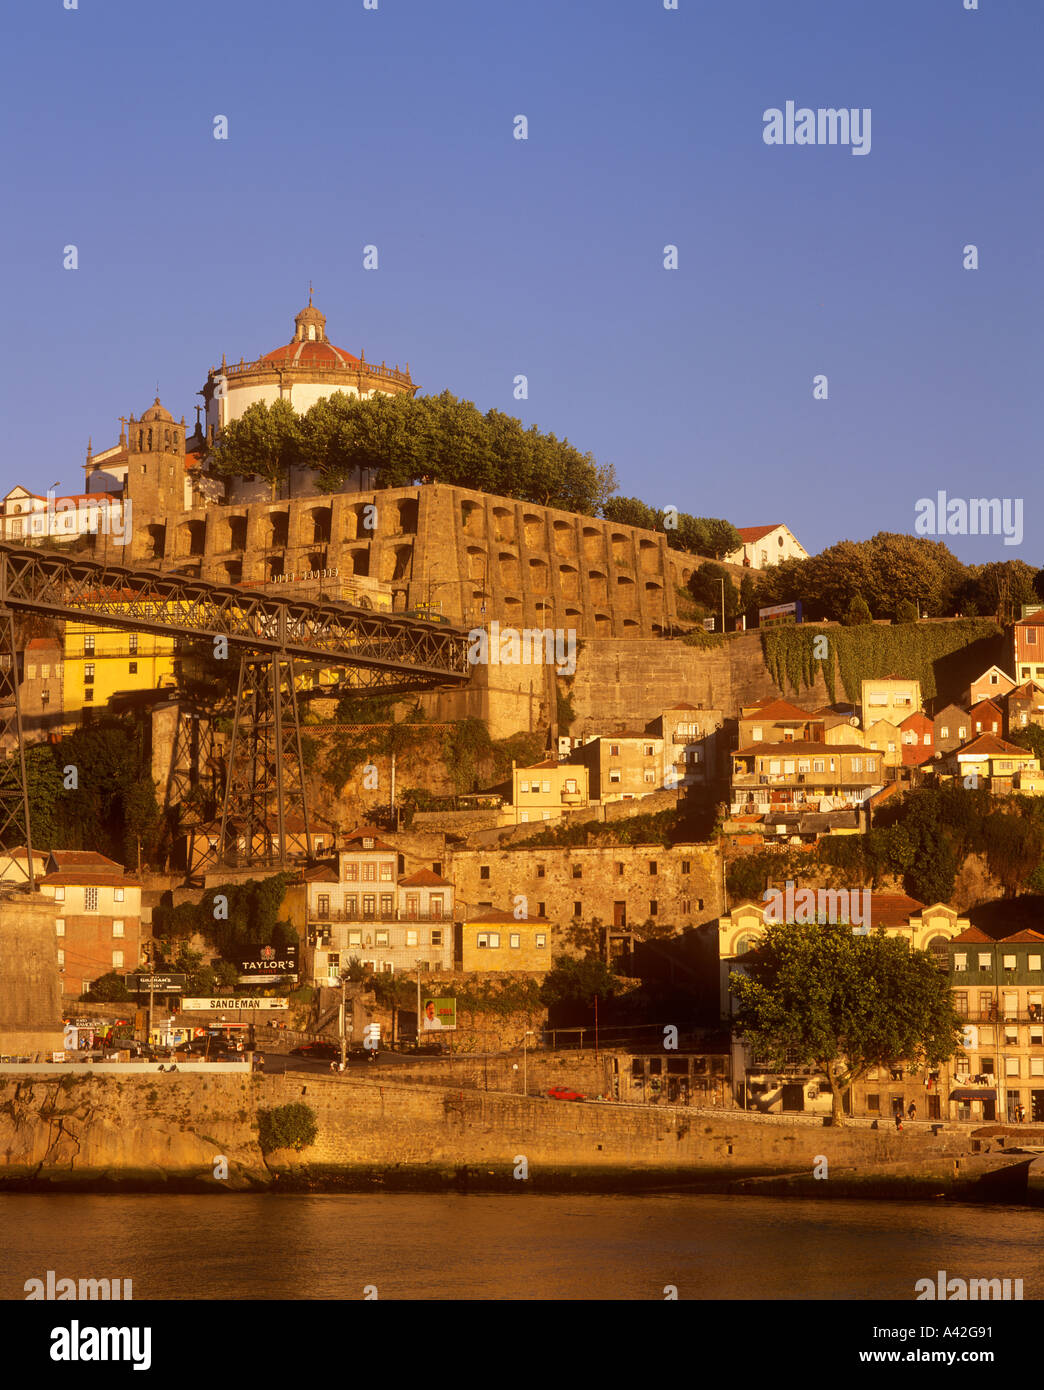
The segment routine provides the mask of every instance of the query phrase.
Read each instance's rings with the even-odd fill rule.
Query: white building
[[[737,528],[741,541],[740,548],[724,556],[726,562],[761,570],[787,559],[808,559],[808,553],[785,524],[779,523],[773,525]]]

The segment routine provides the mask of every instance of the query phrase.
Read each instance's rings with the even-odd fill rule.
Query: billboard
[[[776,627],[778,623],[801,623],[801,602],[795,603],[778,603],[766,609],[758,609],[758,627]]]
[[[237,1010],[287,1010],[289,1006],[287,999],[250,998],[246,997],[210,997],[208,998],[184,998],[182,1002],[182,1011],[223,1012]]]
[[[457,1026],[456,1017],[456,1000],[452,998],[427,998],[422,1001],[421,1020],[421,1032],[427,1032],[455,1030]]]
[[[759,626],[763,627],[789,623],[802,623],[802,609],[800,601],[760,608],[758,609]]]
[[[129,991],[148,992],[150,988],[155,992],[162,993],[178,993],[184,990],[188,977],[184,974],[161,974],[157,973],[150,976],[146,974],[128,975],[125,982]]]
[[[298,975],[297,946],[295,942],[279,948],[269,944],[250,948],[249,953],[242,952],[236,956],[234,963],[239,971],[239,982],[264,982]]]

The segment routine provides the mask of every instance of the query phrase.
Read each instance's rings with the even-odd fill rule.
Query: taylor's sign
[[[250,955],[242,954],[237,957],[235,962],[238,969],[242,974],[261,974],[280,975],[297,974],[297,944],[291,944],[278,949],[270,944],[253,948]]]
[[[182,1010],[221,1012],[236,1010],[287,1010],[289,1006],[287,999],[249,998],[229,997],[231,998],[185,998],[182,1003]]]

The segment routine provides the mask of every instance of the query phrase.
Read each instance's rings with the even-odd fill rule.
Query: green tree
[[[916,622],[919,617],[917,606],[909,600],[904,599],[897,606],[895,610],[895,622],[899,624]]]
[[[128,991],[124,977],[111,970],[92,982],[89,992],[82,996],[83,999],[98,1002],[121,1002],[129,1000],[131,996]]]
[[[270,405],[264,401],[256,402],[247,408],[242,415],[224,426],[206,457],[207,466],[221,476],[256,477],[268,483],[272,500],[276,497],[278,487],[289,479],[291,468],[303,461],[303,445],[301,419],[287,400],[277,400]]]
[[[754,950],[742,958],[743,970],[730,975],[730,985],[740,1004],[735,1026],[755,1055],[777,1070],[790,1063],[814,1067],[825,1075],[831,1092],[833,1124],[844,1125],[844,1097],[869,1068],[902,1061],[931,1069],[951,1057],[960,1045],[962,1023],[954,1011],[948,978],[926,952],[911,951],[903,939],[886,937],[882,931],[856,936],[848,926],[772,924]]]
[[[842,621],[845,626],[854,626],[871,623],[873,621],[871,612],[865,600],[861,594],[856,594],[851,599],[846,610]]]
[[[556,956],[552,963],[552,969],[547,973],[540,991],[540,1000],[545,1006],[552,1007],[557,1005],[590,1007],[596,999],[610,999],[620,992],[621,984],[619,978],[605,962],[593,955],[581,960],[567,956]]]

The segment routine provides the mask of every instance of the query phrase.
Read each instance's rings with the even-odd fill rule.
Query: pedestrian
[[[916,1117],[916,1102],[911,1101],[908,1108],[908,1116],[911,1121],[914,1121]]]
[[[1024,1106],[1020,1103],[1017,1110],[1018,1122],[1020,1124],[1024,1123],[1025,1115]]]
[[[895,1127],[897,1132],[902,1131],[902,1114],[901,1110],[897,1110],[895,1116]]]

